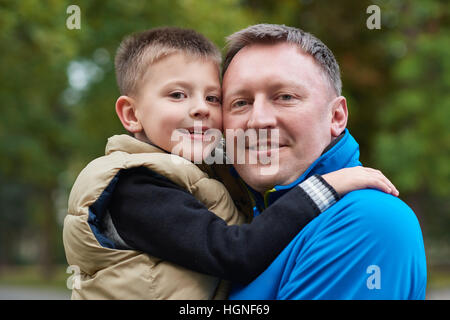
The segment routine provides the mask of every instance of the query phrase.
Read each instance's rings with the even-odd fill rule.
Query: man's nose
[[[190,116],[196,119],[199,119],[208,118],[210,113],[209,108],[205,100],[203,99],[194,99],[193,103],[189,111]]]
[[[254,101],[253,105],[247,125],[248,128],[259,129],[268,128],[272,128],[276,127],[276,117],[274,112],[273,107],[264,97],[257,97]]]

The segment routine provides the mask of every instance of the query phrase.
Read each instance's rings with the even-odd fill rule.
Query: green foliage
[[[419,27],[425,24],[419,19],[415,27],[411,27],[404,31],[404,55],[395,61],[392,68],[392,78],[395,82],[395,88],[388,97],[390,102],[383,107],[379,118],[380,132],[375,142],[376,158],[378,163],[388,168],[389,172],[403,190],[407,192],[416,192],[420,190],[426,190],[432,194],[450,197],[450,131],[448,123],[450,116],[450,90],[449,72],[450,40],[448,26],[428,28]],[[434,23],[438,24],[441,22],[438,15]],[[411,7],[410,10],[414,11],[415,7]]]
[[[114,104],[119,94],[116,86],[113,61],[115,52],[122,38],[130,33],[162,25],[173,25],[196,29],[212,39],[219,47],[224,47],[224,37],[251,24],[266,22],[297,26],[318,36],[332,49],[341,66],[345,95],[349,103],[350,117],[349,127],[360,143],[363,163],[382,169],[399,188],[403,195],[420,198],[421,217],[433,215],[435,219],[424,219],[438,225],[432,231],[444,235],[449,224],[448,208],[450,172],[449,157],[450,134],[447,122],[450,118],[450,51],[447,1],[373,1],[381,7],[382,30],[366,29],[367,9],[371,1],[305,1],[201,0],[103,1],[97,0],[63,1],[12,0],[0,2],[0,90],[2,116],[0,120],[0,202],[0,264],[17,261],[20,247],[36,239],[39,251],[34,257],[43,263],[64,262],[61,247],[61,223],[69,190],[77,174],[89,161],[103,153],[106,140],[109,136],[124,132],[114,112]],[[66,29],[67,7],[75,3],[81,8],[81,30]],[[427,199],[433,197],[433,207]]]
[[[63,262],[61,239],[61,213],[64,209],[68,192],[78,173],[87,162],[102,154],[108,136],[124,132],[115,114],[114,105],[119,94],[116,86],[113,61],[115,52],[122,38],[130,33],[162,25],[174,25],[199,30],[222,47],[225,35],[256,22],[251,19],[236,0],[206,1],[110,1],[76,1],[81,10],[81,30],[66,28],[67,7],[73,3],[69,1],[24,1],[2,1],[0,9],[0,53],[0,74],[2,109],[0,121],[0,178],[2,182],[0,220],[0,264],[29,260],[21,258],[21,246],[38,247],[37,251],[29,248],[31,258],[49,266],[56,258]]]

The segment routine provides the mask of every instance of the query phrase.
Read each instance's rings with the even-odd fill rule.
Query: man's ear
[[[137,116],[136,111],[137,113],[136,106],[136,101],[132,98],[128,96],[120,96],[116,102],[116,112],[121,122],[125,129],[131,133],[135,134],[141,132],[143,128]]]
[[[331,107],[331,134],[333,137],[337,137],[343,132],[347,125],[348,113],[347,105],[345,97],[340,96],[335,98],[332,102]]]

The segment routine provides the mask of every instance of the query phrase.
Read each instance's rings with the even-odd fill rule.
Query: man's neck
[[[345,133],[345,131],[343,132],[337,137],[333,139],[330,143],[324,150],[321,155],[325,154],[328,151],[335,145],[344,137]]]

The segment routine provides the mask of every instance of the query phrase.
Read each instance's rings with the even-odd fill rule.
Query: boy
[[[116,56],[116,73],[121,94],[116,103],[116,111],[124,127],[134,137],[123,135],[110,137],[106,149],[106,155],[93,161],[81,172],[72,189],[69,199],[69,213],[64,222],[64,244],[69,265],[78,265],[81,271],[81,285],[72,292],[73,299],[199,299],[226,298],[226,290],[219,289],[219,278],[246,283],[262,272],[293,237],[310,221],[338,199],[337,193],[325,180],[331,181],[339,194],[369,185],[381,188],[395,190],[385,178],[363,168],[352,168],[320,177],[316,175],[285,195],[295,200],[274,204],[249,224],[230,226],[226,224],[243,224],[246,217],[238,211],[225,187],[216,180],[210,178],[192,162],[199,152],[204,159],[214,148],[208,132],[222,128],[221,107],[221,91],[219,74],[220,52],[211,42],[194,31],[175,28],[157,28],[130,36],[121,43]],[[198,273],[163,260],[168,250],[205,266]],[[342,183],[352,174],[360,177],[363,172],[369,172],[369,178],[351,178],[349,183]],[[183,158],[169,154],[178,149]],[[182,142],[172,139],[175,132]]]

